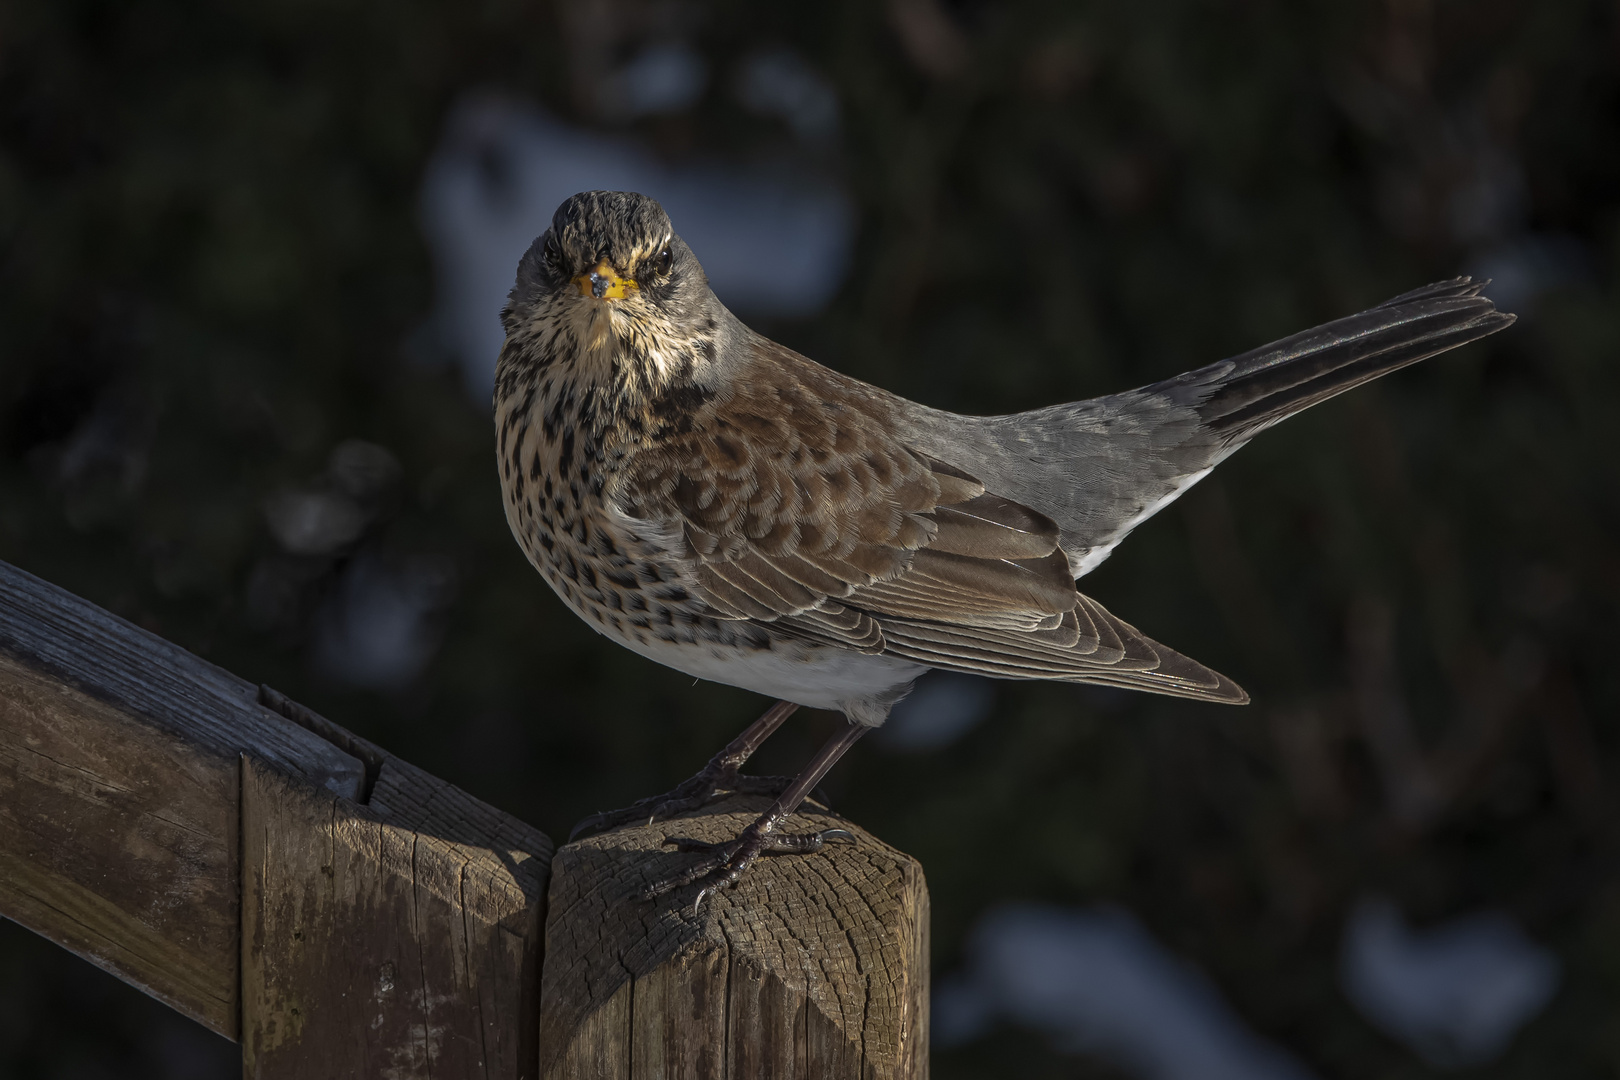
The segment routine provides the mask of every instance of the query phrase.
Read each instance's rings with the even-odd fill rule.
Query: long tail
[[[1258,432],[1314,404],[1387,373],[1495,332],[1515,321],[1479,293],[1489,283],[1463,277],[1407,292],[1378,306],[1166,380],[1126,392],[1004,417],[975,418],[918,409],[919,421],[906,429],[906,438],[933,457],[973,474],[995,493],[1039,511],[1056,521],[1077,577],[1098,565],[1124,536],[1187,490],[1214,466]]]
[[[1308,407],[1382,375],[1503,329],[1515,321],[1515,315],[1499,311],[1480,292],[1490,281],[1461,277],[1410,291],[1366,311],[1303,332],[1240,355],[1145,388],[1194,406],[1208,429],[1227,444],[1244,442],[1256,433]]]

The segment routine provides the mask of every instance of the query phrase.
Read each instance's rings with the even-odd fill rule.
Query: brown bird
[[[971,417],[925,407],[824,367],[748,329],[714,296],[698,261],[655,200],[630,192],[587,192],[568,199],[522,259],[502,318],[506,333],[493,396],[507,521],[529,559],[568,606],[603,635],[681,672],[757,691],[779,700],[690,780],[665,795],[583,821],[577,833],[690,810],[726,791],[758,789],[738,768],[798,705],[840,710],[849,721],[780,792],[773,806],[730,844],[669,840],[706,858],[652,892],[703,880],[704,891],[734,882],[760,853],[814,851],[843,832],[783,836],[780,826],[856,739],[879,724],[928,669],[1107,685],[1235,705],[1248,697],[1233,681],[1145,636],[1075,588],[1132,529],[1164,507],[1262,429],[1349,388],[1510,325],[1468,277],[1432,284],[1360,313],[1138,390],[1003,417]]]

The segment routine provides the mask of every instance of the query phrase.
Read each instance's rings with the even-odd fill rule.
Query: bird
[[[1232,705],[1249,699],[1234,681],[1146,636],[1077,588],[1124,538],[1260,432],[1310,406],[1375,378],[1498,331],[1515,321],[1481,293],[1487,282],[1460,277],[1417,288],[1370,309],[1135,390],[1003,416],[966,416],[922,405],[816,363],[750,329],[715,296],[696,256],[655,199],[634,192],[588,191],[567,198],[521,259],[501,317],[505,334],[494,385],[496,450],[506,519],[522,551],[567,607],[598,632],[641,655],[689,675],[752,690],[776,702],[691,778],[671,791],[580,822],[575,837],[638,820],[668,819],[733,791],[763,791],[777,798],[732,840],[710,845],[672,835],[665,843],[703,857],[647,889],[648,897],[696,883],[698,900],[736,882],[762,854],[810,853],[851,836],[841,828],[793,835],[784,825],[837,761],[931,670],[1109,686]],[[793,779],[746,777],[738,769],[799,706],[840,711],[846,720]]]

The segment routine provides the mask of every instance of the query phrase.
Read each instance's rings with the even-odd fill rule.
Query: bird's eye
[[[671,248],[666,246],[658,255],[656,259],[656,265],[657,271],[660,275],[667,274],[671,269],[673,258]]]

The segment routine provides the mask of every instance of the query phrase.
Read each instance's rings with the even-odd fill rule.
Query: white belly
[[[610,634],[615,640],[643,656],[692,676],[739,687],[804,706],[842,711],[851,721],[875,727],[883,722],[891,706],[910,692],[912,682],[929,667],[906,660],[778,639],[772,649],[738,650],[703,644],[674,643],[653,639],[643,642]]]

